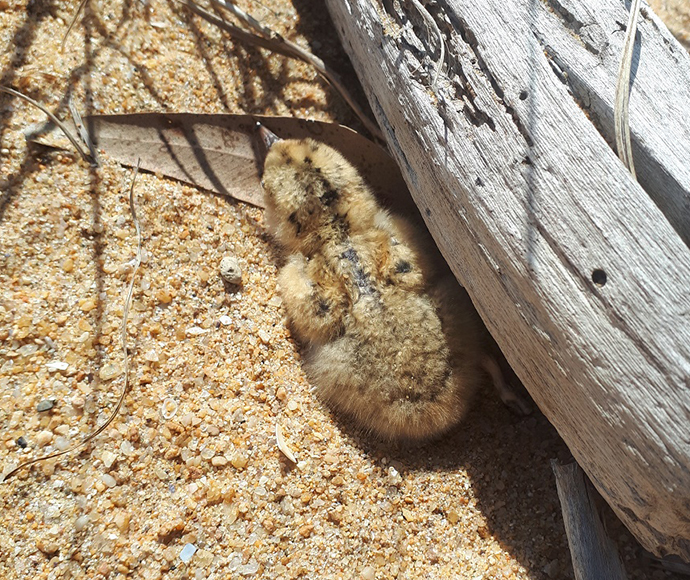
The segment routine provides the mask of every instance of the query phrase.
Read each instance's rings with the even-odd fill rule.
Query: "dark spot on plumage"
[[[443,385],[449,380],[451,373],[451,369],[450,367],[446,367],[441,381],[440,384]],[[434,390],[434,399],[436,398],[439,389]]]
[[[412,268],[411,264],[407,261],[403,260],[399,262],[398,262],[395,267],[395,272],[398,274],[402,274],[411,272]]]
[[[296,232],[298,235],[301,231],[301,225],[298,220],[296,214],[296,212],[294,212],[288,216],[288,221],[296,226]]]
[[[312,152],[316,152],[319,148],[319,144],[314,142],[312,142],[309,144],[309,148]]]
[[[339,195],[338,191],[332,188],[325,191],[325,192],[321,197],[321,201],[327,206],[331,205],[338,199]]]
[[[405,395],[405,399],[410,402],[414,403],[419,402],[423,398],[423,394],[420,392],[415,392],[409,389]],[[412,373],[406,372],[402,375],[409,378],[414,382],[414,377]]]
[[[303,162],[308,165],[311,165],[313,161],[311,156],[308,156],[308,155],[304,157]]]
[[[358,291],[360,296],[372,296],[378,293],[377,292],[370,279],[369,274],[365,271],[355,250],[350,247],[342,253],[340,257],[350,263],[352,268],[351,270],[353,281]]]
[[[286,165],[291,165],[293,161],[292,157],[288,151],[283,150],[282,152],[281,150],[281,156],[283,160]]]
[[[322,299],[318,301],[318,306],[317,315],[322,316],[329,312],[330,308],[329,303]]]
[[[348,248],[341,254],[341,258],[345,259],[354,264],[359,264],[359,260],[355,251],[353,248]]]

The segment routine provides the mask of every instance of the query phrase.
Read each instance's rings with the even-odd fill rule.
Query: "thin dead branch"
[[[138,269],[141,263],[141,247],[142,239],[140,225],[136,212],[134,200],[134,188],[139,169],[138,162],[133,175],[129,192],[129,205],[137,235],[137,248],[132,275],[124,303],[121,331],[122,346],[124,359],[124,384],[117,403],[107,420],[98,428],[79,442],[64,450],[53,453],[24,462],[7,473],[2,481],[6,482],[14,475],[23,469],[37,463],[65,455],[83,447],[103,432],[114,420],[121,408],[129,388],[129,358],[126,341],[127,336],[126,331],[127,321],[131,303],[134,283]]]
[[[60,128],[84,160],[96,166],[96,160],[90,154],[85,151],[79,141],[71,133],[65,124],[62,122],[51,112],[47,108],[41,104],[20,92],[8,87],[0,86],[0,91],[20,98],[36,107],[48,116],[55,125]]]
[[[203,8],[194,0],[175,0],[182,3],[199,16],[222,29],[239,40],[310,64],[334,89],[346,102],[371,134],[371,135],[383,142],[383,136],[379,128],[364,112],[349,92],[338,75],[319,58],[296,44],[284,38],[279,34],[262,24],[256,19],[226,0],[210,0],[212,4],[229,12],[257,34],[250,32],[228,22],[212,14]]]
[[[629,103],[631,68],[640,4],[640,0],[633,0],[631,7],[615,93],[614,126],[618,156],[629,170],[635,180],[636,176],[633,159],[630,133],[629,112]]]
[[[80,4],[78,5],[77,9],[74,13],[67,30],[63,38],[60,49],[61,52],[64,52],[64,48],[66,44],[67,39],[77,20],[81,12],[84,8],[88,0],[81,0]]]

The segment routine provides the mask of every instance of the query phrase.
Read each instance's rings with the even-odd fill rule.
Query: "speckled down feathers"
[[[265,162],[264,181],[269,229],[287,252],[287,261],[280,271],[279,282],[289,320],[298,339],[304,343],[307,371],[321,398],[336,411],[352,417],[363,428],[387,439],[424,439],[444,433],[461,419],[483,376],[481,361],[487,340],[486,332],[464,290],[425,248],[423,234],[409,222],[382,209],[355,168],[331,147],[308,139],[279,141],[271,147]]]

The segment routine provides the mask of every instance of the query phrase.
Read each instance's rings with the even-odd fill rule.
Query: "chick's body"
[[[429,257],[414,226],[401,218],[391,216],[381,208],[356,170],[338,153],[327,145],[308,140],[275,142],[265,159],[264,178],[268,227],[289,256],[279,275],[280,290],[293,329],[306,348],[306,369],[321,398],[334,409],[353,417],[362,427],[386,438],[424,439],[442,433],[460,420],[482,377],[481,362],[488,336],[465,291]]]

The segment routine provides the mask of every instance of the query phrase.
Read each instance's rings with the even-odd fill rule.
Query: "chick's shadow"
[[[489,386],[485,386],[477,395],[468,414],[458,426],[440,438],[421,443],[384,442],[364,432],[348,419],[331,414],[339,428],[351,438],[352,442],[379,463],[384,457],[398,468],[404,479],[406,472],[466,472],[470,480],[476,507],[486,520],[486,529],[480,533],[492,536],[536,578],[541,578],[543,569],[556,559],[560,573],[570,569],[569,551],[550,460],[569,461],[570,452],[552,425],[538,410],[528,417],[520,417],[508,410]],[[452,509],[460,512],[466,502],[464,490],[459,489],[449,495],[447,503],[437,508],[446,516]]]

